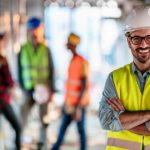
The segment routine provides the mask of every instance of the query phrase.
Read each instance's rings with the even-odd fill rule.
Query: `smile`
[[[149,49],[145,50],[139,50],[139,52],[143,54],[148,53],[149,53]]]

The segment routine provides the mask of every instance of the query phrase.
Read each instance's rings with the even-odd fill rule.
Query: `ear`
[[[129,47],[131,48],[131,42],[129,38],[127,36],[127,42]]]

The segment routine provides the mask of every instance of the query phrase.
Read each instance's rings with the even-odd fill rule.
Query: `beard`
[[[144,64],[149,60],[150,60],[150,47],[142,48],[140,47],[138,48],[134,50],[133,49],[133,54],[136,59],[141,63]]]

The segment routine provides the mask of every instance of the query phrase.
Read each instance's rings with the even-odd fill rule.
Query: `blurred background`
[[[48,45],[51,50],[55,68],[55,85],[58,92],[55,93],[53,100],[49,107],[50,115],[50,124],[47,131],[48,137],[47,141],[49,148],[56,140],[60,121],[61,109],[64,99],[64,85],[67,75],[67,70],[71,57],[70,53],[66,50],[66,44],[68,35],[71,31],[77,33],[81,38],[81,42],[77,49],[79,54],[81,54],[84,58],[88,60],[90,69],[90,96],[91,102],[88,108],[87,117],[88,148],[90,150],[104,150],[105,148],[107,137],[107,132],[101,129],[98,118],[98,109],[101,96],[107,75],[114,69],[132,61],[132,58],[123,33],[124,25],[124,20],[127,15],[136,5],[149,4],[149,0],[0,0],[0,32],[6,31],[8,35],[8,41],[6,49],[3,54],[7,57],[13,78],[17,83],[18,81],[17,57],[21,45],[27,40],[27,30],[26,23],[29,17],[36,16],[43,19],[45,27],[45,37]],[[27,128],[24,132],[24,136],[22,149],[32,150],[36,149],[35,143],[37,139],[39,126],[38,122],[39,118],[37,114],[38,108],[39,107],[35,106],[29,119]],[[13,150],[13,140],[14,136],[11,128],[3,116],[0,116],[0,143],[1,147],[0,150],[8,149]],[[73,123],[67,132],[62,148],[64,150],[77,150],[79,146],[78,135],[77,135],[75,126]],[[18,94],[20,96],[17,101],[13,101],[12,105],[19,119],[20,106],[23,100],[23,96]]]

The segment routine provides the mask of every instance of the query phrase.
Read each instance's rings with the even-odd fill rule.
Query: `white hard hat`
[[[130,32],[141,29],[145,29],[150,28],[150,6],[141,6],[137,7],[131,11],[131,12],[128,16],[126,20],[125,33]]]

